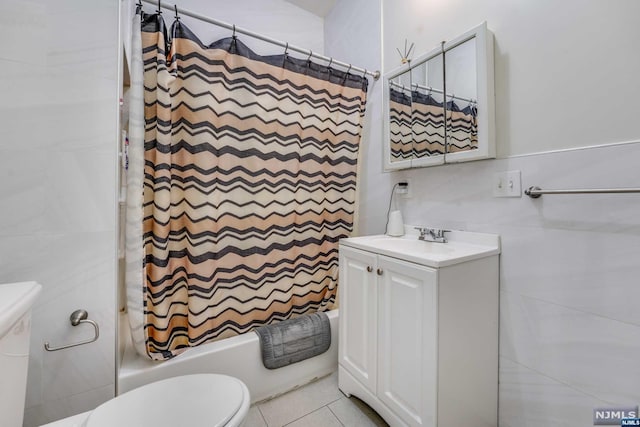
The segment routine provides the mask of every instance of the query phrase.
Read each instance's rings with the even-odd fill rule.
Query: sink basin
[[[349,238],[340,240],[341,244],[359,249],[377,252],[391,257],[405,260],[430,267],[438,268],[489,256],[500,253],[500,240],[498,235],[461,231],[450,231],[446,236],[449,242],[445,243],[430,242],[418,240],[418,234],[409,234],[402,237],[394,237],[383,235],[377,235]]]
[[[418,240],[417,236],[413,236],[413,238],[405,238],[385,236],[375,236],[370,239],[376,244],[378,248],[384,248],[393,251],[404,253],[420,253],[443,254],[451,254],[455,251],[454,247],[445,243],[438,243]]]

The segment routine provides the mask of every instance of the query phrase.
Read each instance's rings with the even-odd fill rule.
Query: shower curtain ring
[[[349,66],[346,72],[347,76],[348,75],[352,67],[352,64],[349,64]],[[403,88],[404,90],[404,85]]]
[[[331,65],[333,61],[333,59],[334,58],[330,57],[330,60],[328,65],[327,66],[330,70]]]
[[[237,25],[233,24],[233,29],[232,38],[236,39],[234,38],[236,38],[236,26]]]
[[[286,64],[286,61],[288,53],[289,44],[290,43],[286,42],[285,50],[283,56],[282,68],[284,68]]]
[[[311,49],[309,52],[309,54],[307,58],[307,62],[309,62],[311,57],[312,57],[313,53]]]
[[[366,78],[367,73],[367,69],[365,68],[363,73],[362,78]]]
[[[157,12],[158,14],[162,14],[161,5],[161,0],[158,0],[158,8]]]
[[[178,10],[177,5],[174,4],[175,15],[175,19],[178,20],[180,20],[180,18],[178,14]]]

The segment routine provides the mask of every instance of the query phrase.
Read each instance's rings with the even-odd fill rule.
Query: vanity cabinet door
[[[410,426],[436,426],[437,351],[437,270],[379,255],[376,275],[378,279],[378,361],[379,365],[377,397]]]
[[[339,267],[339,302],[340,308],[339,331],[339,363],[356,379],[374,394],[376,390],[377,350],[377,293],[376,282],[377,256],[371,253],[341,246],[340,245]]]

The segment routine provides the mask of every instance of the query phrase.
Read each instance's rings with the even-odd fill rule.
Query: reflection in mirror
[[[409,69],[407,71],[389,80],[389,130],[390,152],[390,162],[394,163],[402,161],[410,160],[412,156],[412,140],[411,117],[411,75]]]
[[[412,123],[413,145],[413,158],[418,159],[443,155],[445,151],[445,125],[443,103],[443,96],[442,55],[440,54],[422,63],[412,67]]]
[[[384,106],[384,170],[393,170],[491,158],[495,157],[493,55],[493,37],[485,22],[465,33],[418,57],[413,61],[389,72],[383,82]]]
[[[446,109],[447,149],[447,153],[456,153],[478,149],[478,122],[477,118],[478,112],[477,105],[476,38],[474,37],[450,49],[445,52],[445,67],[447,98]]]

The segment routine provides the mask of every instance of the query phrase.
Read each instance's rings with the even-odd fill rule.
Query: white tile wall
[[[356,225],[356,232],[363,235],[377,232],[380,223],[384,227],[388,195],[394,182],[392,174],[380,174],[383,163],[380,142],[382,117],[382,80],[375,81],[370,77],[359,161],[359,201],[358,212],[359,220]],[[379,1],[355,0],[339,1],[325,19],[325,49],[327,56],[371,70],[381,70],[382,61],[380,47],[381,30],[380,6]]]
[[[637,386],[640,370],[637,360],[640,338],[640,318],[637,308],[640,291],[637,280],[640,275],[640,198],[634,195],[543,196],[539,199],[498,199],[491,196],[492,173],[499,171],[522,170],[524,186],[537,185],[544,188],[614,187],[634,186],[640,181],[640,143],[630,144],[407,171],[396,175],[410,177],[416,184],[416,196],[402,203],[407,223],[498,233],[502,238],[501,277],[501,330],[500,355],[522,370],[536,373],[547,381],[541,389],[553,389],[535,395],[527,375],[511,376],[502,368],[500,378],[500,422],[509,425],[567,425],[574,419],[590,420],[593,406],[636,404],[640,401],[640,390]],[[519,390],[519,394],[509,393],[511,389]],[[530,404],[540,405],[536,412]]]
[[[0,252],[0,283],[35,279],[43,285],[43,292],[34,307],[30,362],[24,426],[29,427],[90,409],[112,396],[114,392],[115,265],[117,108],[118,2],[107,0],[84,1],[76,0],[5,0],[0,5],[0,103]],[[69,313],[83,307],[101,327],[100,339],[93,344],[53,353],[43,351],[44,340],[59,345],[91,337],[92,329],[89,325],[69,326]]]
[[[524,186],[556,187],[631,186],[639,183],[640,143],[487,161],[388,174],[381,174],[381,84],[372,81],[362,142],[360,234],[382,232],[390,187],[402,177],[412,177],[415,197],[403,203],[405,222],[498,233],[503,238],[501,322],[500,421],[503,426],[568,425],[571,420],[590,424],[593,405],[640,403],[638,355],[640,336],[640,316],[638,312],[640,265],[640,202],[637,196],[544,196],[540,199],[493,199],[490,184],[493,172],[521,169]],[[11,42],[0,44],[0,121],[3,130],[0,146],[0,282],[36,279],[45,286],[35,312],[25,426],[33,426],[94,407],[113,395],[114,366],[115,194],[117,2],[69,0],[4,0],[0,6],[0,37]],[[370,69],[380,69],[380,3],[363,0],[338,1],[325,22],[325,53]],[[45,353],[41,346],[46,339],[54,343],[83,338],[86,331],[68,327],[68,313],[83,306],[103,326],[98,343],[58,353]],[[281,5],[281,14],[304,26],[305,37],[288,38],[302,46],[322,46],[319,21],[298,19],[302,13]],[[276,29],[256,28],[278,38],[288,39]],[[223,18],[251,28],[228,12]],[[254,23],[264,22],[256,12]]]
[[[592,407],[605,407],[610,404],[578,391],[561,383],[503,357],[500,362],[499,418],[501,427],[535,427],[544,426],[555,427],[576,425],[589,426],[593,424],[592,417]]]
[[[640,297],[640,195],[620,195],[544,196],[536,201],[525,196],[516,199],[494,198],[491,193],[494,172],[522,170],[523,189],[535,185],[546,188],[637,187],[640,182],[640,142],[520,156],[385,174],[381,172],[382,126],[378,94],[370,94],[369,117],[365,125],[363,141],[360,234],[383,233],[391,185],[405,178],[412,178],[414,197],[401,202],[405,223],[501,234],[502,238],[501,275],[500,426],[560,426],[592,424],[592,409],[596,406],[640,404],[638,345],[640,334],[640,311],[636,308]],[[367,60],[359,52],[369,50],[370,34],[380,24],[380,15],[374,5],[344,0],[338,0],[336,8],[327,18],[325,36],[328,54],[360,64]],[[503,114],[498,120],[503,142],[510,133],[509,116]],[[342,14],[367,21],[368,27],[359,23],[343,24]],[[502,79],[514,78],[512,70],[502,69]],[[555,136],[555,128],[550,124],[544,132]],[[497,92],[497,99],[507,100],[506,93]],[[400,34],[407,29],[395,28]]]
[[[115,372],[116,194],[117,177],[118,39],[119,3],[131,6],[128,0],[4,0],[0,5],[0,122],[0,283],[21,280],[37,280],[45,288],[34,309],[31,354],[24,426],[30,427],[91,409],[114,395]],[[323,51],[322,19],[282,0],[241,2],[237,4],[221,1],[184,0],[180,6],[319,52]],[[59,345],[91,337],[92,329],[89,325],[69,326],[68,315],[77,308],[84,308],[100,326],[100,338],[96,343],[53,353],[43,351],[44,340]],[[229,31],[183,18],[207,42],[230,35]],[[240,38],[261,54],[281,53],[283,49]]]
[[[231,2],[224,0],[183,0],[176,3],[181,7],[245,29],[319,53],[324,52],[323,29],[323,19],[284,0],[243,0],[239,2]],[[203,43],[207,45],[221,38],[231,36],[232,32],[227,29],[215,26],[184,16],[180,19],[194,32]],[[284,48],[254,39],[238,33],[239,39],[257,53],[261,55],[278,55],[284,53]],[[169,26],[173,21],[173,14],[165,12],[165,21]],[[149,13],[156,9],[145,3],[144,10]],[[294,56],[301,55],[288,51]]]

